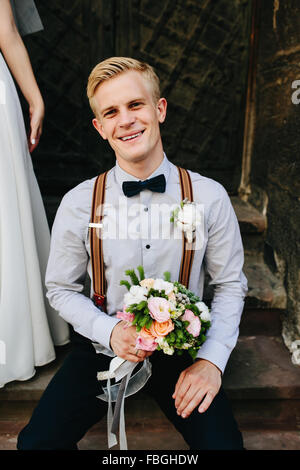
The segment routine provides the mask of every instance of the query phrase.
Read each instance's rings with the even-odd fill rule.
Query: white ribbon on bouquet
[[[102,386],[104,393],[96,397],[108,402],[107,423],[108,447],[110,448],[118,443],[116,436],[117,429],[119,425],[119,438],[120,450],[128,450],[125,426],[124,401],[126,397],[132,395],[140,390],[144,386],[151,375],[151,364],[148,358],[144,360],[141,368],[132,376],[134,369],[141,363],[136,363],[114,356],[110,363],[109,370],[98,372],[97,377],[98,381],[107,380],[106,387]],[[97,353],[100,353],[112,356],[111,352],[97,343],[93,343]],[[114,414],[112,410],[112,403],[115,402]],[[111,385],[111,379],[115,379],[115,384]]]

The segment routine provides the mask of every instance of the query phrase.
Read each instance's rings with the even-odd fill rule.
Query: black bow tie
[[[124,193],[127,197],[131,197],[139,194],[142,190],[147,189],[151,190],[155,192],[161,192],[161,193],[165,192],[166,183],[165,176],[162,174],[155,177],[148,179],[144,181],[127,181],[123,182],[122,188]]]

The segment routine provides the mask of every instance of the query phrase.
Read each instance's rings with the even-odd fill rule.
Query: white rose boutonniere
[[[202,218],[201,213],[198,209],[196,203],[189,201],[186,197],[180,204],[172,213],[170,221],[175,223],[184,233],[187,239],[188,243],[192,243],[194,236],[196,228],[201,222]]]

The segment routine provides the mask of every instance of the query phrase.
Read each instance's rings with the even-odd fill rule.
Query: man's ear
[[[167,100],[164,98],[160,98],[157,104],[157,108],[158,118],[159,122],[162,123],[165,121],[167,109]]]
[[[103,129],[103,127],[100,122],[97,118],[94,118],[92,121],[93,125],[95,128],[99,133],[104,140],[108,139],[107,138],[105,133]]]

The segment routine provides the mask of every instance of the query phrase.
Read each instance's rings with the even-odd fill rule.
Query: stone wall
[[[299,94],[293,86],[297,86],[296,80],[300,80],[300,3],[296,0],[266,0],[261,2],[259,33],[259,45],[257,61],[256,92],[256,124],[251,166],[251,195],[249,200],[267,215],[268,226],[267,231],[265,256],[269,265],[282,276],[288,296],[287,309],[283,319],[283,335],[286,345],[290,348],[292,342],[300,338],[300,139],[300,113]]]

